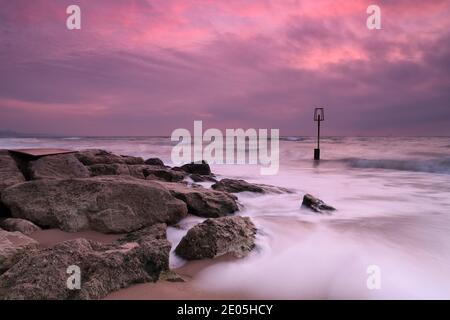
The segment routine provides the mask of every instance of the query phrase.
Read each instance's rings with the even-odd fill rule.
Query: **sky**
[[[450,0],[357,0],[353,1],[311,0],[82,0],[0,0],[0,130],[71,135],[169,135],[177,128],[193,129],[193,120],[202,120],[204,128],[280,128],[280,135],[311,135],[315,133],[314,107],[325,107],[325,121],[321,129],[324,135],[405,136],[450,135]],[[66,25],[66,8],[73,3],[81,7],[81,30],[67,30]],[[371,3],[381,7],[381,30],[369,30],[366,26],[367,8]]]

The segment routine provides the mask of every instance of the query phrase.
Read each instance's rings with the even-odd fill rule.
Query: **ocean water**
[[[277,175],[261,176],[256,165],[213,165],[212,169],[220,178],[229,177],[290,188],[295,192],[291,194],[273,195],[237,194],[243,208],[238,214],[251,217],[258,228],[257,247],[250,255],[237,261],[222,262],[206,268],[192,282],[199,289],[239,294],[254,298],[297,299],[343,299],[347,298],[366,299],[413,299],[450,298],[450,137],[409,138],[327,137],[321,141],[322,160],[318,163],[311,160],[315,143],[314,138],[288,137],[280,141],[280,169]],[[58,147],[75,149],[102,148],[120,154],[160,158],[170,165],[170,153],[174,144],[167,137],[141,138],[74,138],[16,138],[0,139],[0,148]],[[311,193],[338,209],[332,215],[318,215],[300,207],[304,193]],[[203,220],[194,216],[181,221],[182,230],[169,228],[168,236],[174,247],[189,228]],[[379,268],[380,289],[369,289],[367,282],[370,277],[368,270],[371,265]],[[171,265],[176,268],[186,262],[172,254]]]

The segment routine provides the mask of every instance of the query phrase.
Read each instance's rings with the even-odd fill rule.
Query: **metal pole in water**
[[[318,126],[317,143],[317,147],[318,148],[314,149],[314,160],[320,160],[320,122],[323,121],[324,121],[324,108],[315,108],[314,115],[314,121],[318,122]]]

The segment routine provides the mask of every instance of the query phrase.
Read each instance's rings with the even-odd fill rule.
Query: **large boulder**
[[[320,213],[328,213],[336,210],[335,208],[327,204],[323,201],[322,200],[317,198],[310,194],[307,194],[303,196],[302,207],[305,207],[315,212]]]
[[[88,166],[98,164],[111,164],[118,163],[134,165],[135,164],[143,164],[144,160],[140,157],[124,156],[120,156],[104,150],[98,149],[86,149],[88,150],[83,150],[76,153],[75,155],[83,164]]]
[[[160,183],[163,185],[172,193],[172,195],[186,203],[189,213],[202,217],[209,218],[215,218],[225,216],[233,213],[239,210],[239,207],[237,203],[237,199],[235,196],[225,192],[211,190],[198,186],[190,187],[186,185],[178,183]]]
[[[212,258],[226,254],[231,254],[237,257],[242,257],[249,253],[255,246],[255,242],[256,228],[248,217],[234,216],[232,217],[225,217],[214,219],[208,219],[190,229],[175,249],[175,253],[181,257],[188,260],[194,260],[199,259]]]
[[[211,170],[209,164],[205,161],[204,160],[200,163],[192,163],[186,164],[180,167],[181,170],[191,174],[207,175],[211,175]]]
[[[33,223],[27,220],[15,218],[6,218],[8,219],[0,220],[0,227],[4,229],[5,230],[13,232],[16,231],[20,232],[26,235],[29,235],[37,231],[41,230],[40,228]]]
[[[38,247],[38,243],[34,240],[23,234],[19,232],[10,232],[0,229],[0,273],[2,273],[11,267],[21,259],[32,252]]]
[[[33,255],[24,258],[0,277],[0,299],[24,299],[28,300],[57,299],[99,299],[116,290],[138,283],[157,281],[161,273],[169,270],[169,261],[170,243],[166,240],[165,225],[156,225],[143,231],[138,235],[130,237],[130,241],[123,241],[110,244],[101,244],[97,242],[81,239],[72,240],[61,243],[51,248],[41,250]],[[68,271],[69,266],[75,266],[79,267],[81,279],[80,289],[71,290],[67,285],[70,281]]]
[[[176,223],[187,214],[186,204],[176,198],[160,184],[155,182],[136,179],[124,176],[106,176],[81,179],[47,180],[36,180],[16,185],[5,190],[2,195],[2,201],[10,207],[13,217],[27,219],[41,226],[57,228],[71,232],[88,229],[95,230],[106,233],[126,233],[161,222],[172,224]]]
[[[31,179],[58,179],[81,178],[86,178],[90,176],[89,170],[72,154],[63,154],[59,155],[46,156],[30,162],[28,167],[28,171]]]
[[[215,190],[228,192],[232,193],[247,192],[262,193],[260,194],[271,193],[278,193],[276,194],[285,193],[292,193],[292,191],[288,189],[279,187],[262,184],[253,184],[248,182],[244,180],[236,179],[223,179],[210,186]]]

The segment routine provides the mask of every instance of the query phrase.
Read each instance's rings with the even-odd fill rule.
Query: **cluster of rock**
[[[167,167],[160,159],[154,158],[145,161],[138,157],[116,155],[106,151],[97,149],[33,158],[0,150],[0,299],[95,299],[103,297],[112,291],[140,282],[157,281],[161,273],[169,272],[169,254],[171,246],[166,237],[166,225],[174,225],[189,214],[207,218],[217,218],[219,225],[207,223],[209,237],[216,233],[214,241],[199,248],[187,247],[177,250],[187,259],[211,258],[220,254],[231,253],[240,256],[250,251],[254,244],[255,226],[246,218],[229,216],[240,209],[236,197],[227,191],[215,190],[183,181],[190,176],[195,181],[212,181],[217,182],[207,163],[190,164],[174,168]],[[89,230],[126,235],[113,244],[102,244],[91,240],[81,239],[62,242],[50,248],[40,248],[38,243],[28,236],[42,228],[56,228],[70,232]],[[79,267],[82,275],[83,283],[80,290],[70,290],[66,284],[68,277],[67,268],[72,265]],[[182,242],[201,243],[200,234],[195,232],[199,226]],[[248,250],[237,250],[240,245]],[[211,255],[210,246],[216,254]],[[250,229],[243,232],[244,226]],[[189,249],[194,252],[189,256]]]
[[[242,257],[249,253],[255,246],[256,227],[249,218],[231,215],[241,208],[234,193],[244,192],[267,193],[289,193],[291,190],[260,184],[252,184],[243,180],[223,179],[218,181],[206,162],[189,164],[171,168],[157,158],[144,159],[137,157],[116,155],[103,150],[91,149],[70,153],[31,158],[23,155],[0,150],[0,299],[98,299],[115,290],[140,282],[157,281],[162,274],[169,275],[169,254],[171,246],[166,237],[166,225],[174,225],[190,214],[208,219],[191,228],[175,249],[176,254],[187,260],[211,258],[227,254]],[[66,241],[49,248],[43,248],[29,236],[41,229],[55,228],[70,232],[86,230],[125,235],[114,243],[106,244],[84,239]],[[78,266],[82,275],[82,285],[79,290],[70,290],[67,284],[69,266]],[[318,199],[308,198],[303,204],[314,210],[328,210],[325,204]],[[210,189],[195,182],[214,182]]]

